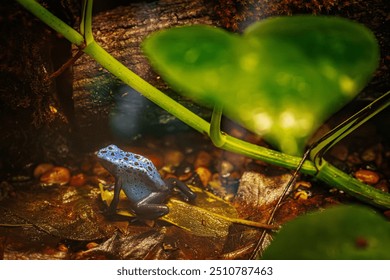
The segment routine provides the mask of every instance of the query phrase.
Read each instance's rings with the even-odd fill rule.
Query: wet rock
[[[361,156],[361,159],[366,162],[370,162],[375,163],[376,166],[381,166],[383,162],[383,153],[382,155],[383,149],[384,149],[382,144],[379,143],[379,144],[372,146],[364,150]]]
[[[201,166],[201,167],[196,168],[195,171],[198,175],[204,187],[207,186],[212,177],[212,174],[210,170],[206,168]]]
[[[81,173],[77,174],[71,177],[69,185],[70,184],[72,186],[82,186],[86,183],[87,179],[84,173]]]
[[[89,250],[97,247],[98,245],[99,247],[99,244],[95,242],[90,242],[86,244],[86,248]]]
[[[295,183],[294,187],[294,191],[293,198],[296,199],[303,200],[307,200],[312,194],[310,190],[311,186],[311,183],[307,181],[299,181]]]
[[[67,253],[69,249],[68,248],[65,244],[61,243],[57,246],[57,250],[60,252]]]
[[[384,192],[389,192],[389,182],[386,180],[380,180],[378,184],[375,185],[375,188],[380,190]]]
[[[220,162],[220,173],[222,177],[229,177],[231,173],[234,169],[234,165],[231,162],[224,160]]]
[[[54,167],[54,165],[50,163],[42,163],[38,165],[37,165],[34,170],[33,172],[33,176],[38,179],[39,178],[45,173],[50,170]]]
[[[362,156],[361,154],[361,159],[366,162],[371,162],[375,161],[377,153],[377,149],[376,151],[375,147],[371,147],[363,151]]]
[[[244,168],[246,164],[249,159],[246,157],[242,155],[231,152],[224,152],[223,156],[224,160],[228,162],[233,165],[236,169],[243,169],[243,166]]]
[[[194,163],[194,167],[197,168],[201,166],[204,167],[209,167],[212,160],[212,157],[208,152],[204,151],[200,151],[197,155],[197,156]]]
[[[40,178],[40,180],[41,184],[45,186],[56,185],[65,185],[69,183],[71,176],[69,169],[62,167],[53,167],[53,168],[44,173]]]
[[[364,183],[371,185],[373,185],[379,182],[380,178],[379,174],[376,172],[369,170],[363,169],[359,169],[361,170],[356,171],[354,175],[355,177],[356,178]]]
[[[164,158],[165,165],[169,165],[174,166],[176,167],[180,165],[184,158],[184,155],[181,151],[177,150],[170,150],[165,153]]]
[[[359,154],[355,152],[356,153],[349,154],[347,160],[350,164],[354,165],[358,165],[362,163],[361,158],[360,160]]]
[[[345,161],[348,157],[349,151],[348,152],[348,147],[345,145],[341,145],[341,144],[333,147],[330,152],[330,155],[337,159],[341,161]]]

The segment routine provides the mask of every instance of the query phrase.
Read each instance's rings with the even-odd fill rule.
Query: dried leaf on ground
[[[170,208],[170,212],[166,215],[160,218],[162,220],[186,230],[197,236],[220,237],[228,236],[229,228],[234,222],[256,227],[267,227],[267,225],[241,219],[240,218],[236,210],[232,205],[218,197],[208,192],[196,187],[190,186],[193,191],[197,194],[196,200],[191,204],[175,198],[171,198],[166,204]],[[117,212],[118,215],[133,217],[130,206],[127,202],[127,199],[123,192],[121,192],[119,206]],[[109,206],[113,197],[113,191],[104,190],[103,185],[100,185],[102,200]]]

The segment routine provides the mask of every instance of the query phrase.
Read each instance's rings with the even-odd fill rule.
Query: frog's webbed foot
[[[170,190],[176,187],[180,190],[184,197],[187,201],[192,201],[196,198],[196,194],[193,192],[191,190],[186,184],[179,180],[175,178],[169,178],[164,181]]]

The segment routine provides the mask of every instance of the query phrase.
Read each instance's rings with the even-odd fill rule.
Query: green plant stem
[[[85,39],[86,45],[90,45],[89,44],[95,41],[94,40],[92,29],[92,18],[93,0],[83,0],[83,13],[82,20],[80,26],[80,31],[82,35],[83,35]]]
[[[114,75],[150,100],[202,134],[210,135],[210,123],[204,120],[154,87],[127,68],[108,53],[93,40],[89,36],[88,45],[82,50],[89,55]],[[302,173],[312,175],[328,183],[332,186],[336,187],[369,203],[384,208],[390,208],[390,194],[374,191],[372,187],[366,185],[328,164],[316,176],[317,170],[312,161],[305,161],[301,169]],[[221,142],[219,144],[221,148],[272,164],[292,169],[294,169],[299,165],[301,158],[292,156],[249,143],[222,133]],[[85,42],[83,36],[73,29],[57,18],[43,7],[33,0],[16,0],[29,11],[66,38],[72,43],[82,48]],[[90,28],[91,22],[87,19],[85,29]],[[84,30],[85,34],[89,31]]]
[[[321,166],[321,162],[324,154],[332,147],[346,136],[348,135],[378,113],[387,108],[390,104],[390,90],[380,97],[343,122],[326,134],[320,139],[310,147],[310,159],[315,162],[316,166]]]
[[[125,83],[162,108],[202,134],[210,135],[210,123],[201,118],[141,78],[114,58],[93,40],[89,39],[89,44],[82,50],[87,54],[93,58],[105,68]],[[227,135],[225,141],[223,148],[228,150],[246,155],[256,159],[265,161],[269,163],[289,168],[295,168],[298,164],[301,158],[291,156],[259,146],[248,143]],[[84,44],[84,40],[80,40],[82,36],[33,0],[15,0],[20,3],[27,9],[59,33],[64,34],[73,34],[66,38],[81,48]],[[316,169],[312,163],[309,162],[302,168],[302,172],[313,175]],[[91,21],[87,19],[83,19],[83,33],[87,34],[90,27]],[[51,19],[56,18],[56,20]]]
[[[383,208],[390,208],[389,201],[389,194],[381,191],[372,187],[369,187],[365,184],[347,175],[343,172],[327,162],[323,160],[323,162],[319,171],[315,177],[331,186],[337,187],[337,189],[342,190],[354,197],[359,199],[369,204],[374,205],[380,206]]]
[[[106,69],[120,79],[125,83],[159,106],[199,132],[203,134],[208,134],[210,124],[168,96],[141,78],[122,64],[119,62],[95,42],[93,42],[86,47],[84,51],[99,63]]]
[[[199,132],[204,134],[208,134],[210,124],[154,87],[127,68],[108,53],[92,39],[88,36],[87,46],[83,49],[84,53],[88,54],[110,72],[150,100],[169,112]],[[83,47],[85,42],[82,35],[56,17],[39,4],[33,0],[15,0],[18,2],[33,14],[59,33],[64,35],[69,41],[79,47]],[[83,19],[84,24],[83,33],[86,34],[90,34],[89,32],[91,21],[87,19]]]
[[[220,148],[230,151],[244,155],[254,159],[261,160],[268,163],[282,167],[290,169],[296,169],[302,159],[300,157],[290,156],[283,153],[260,146],[246,142],[240,139],[227,135],[225,144]],[[302,173],[309,175],[315,176],[317,170],[315,166],[312,161],[307,160],[303,164],[301,169]]]
[[[55,16],[47,10],[34,0],[15,0],[18,2],[30,12],[38,18],[56,31],[64,36],[68,40],[72,43],[80,47],[84,44],[84,39],[82,35]]]
[[[300,164],[302,159],[298,157],[289,156],[283,153],[250,143],[231,136],[225,133],[221,132],[220,123],[221,123],[223,107],[215,104],[211,119],[209,136],[216,147],[250,157],[259,160],[290,169],[296,169]],[[316,175],[317,169],[311,161],[305,161],[302,165],[300,169],[303,173],[310,175]]]
[[[223,108],[219,104],[215,104],[210,123],[210,130],[209,135],[212,141],[215,146],[220,148],[224,146],[226,142],[226,134],[222,133],[220,125],[221,123]]]

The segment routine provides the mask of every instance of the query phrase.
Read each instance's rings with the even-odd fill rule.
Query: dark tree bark
[[[11,170],[21,170],[35,162],[44,160],[49,161],[63,160],[66,156],[69,148],[69,123],[66,116],[73,114],[72,107],[66,107],[64,101],[72,98],[72,76],[69,70],[59,79],[48,79],[49,75],[70,56],[71,47],[70,43],[60,37],[43,23],[25,10],[15,1],[4,1],[0,7],[0,29],[2,35],[0,41],[0,119],[1,131],[0,152],[1,156],[0,163],[0,177]],[[59,1],[50,1],[54,4],[44,3],[49,7],[61,18],[71,24],[72,20],[68,17],[67,10],[64,6],[58,5]]]
[[[181,25],[198,24],[217,25],[212,1],[198,0],[187,1],[179,0],[168,0],[164,1],[137,3],[100,13],[93,18],[93,28],[95,40],[106,50],[126,66],[144,79],[193,110],[201,112],[199,108],[175,95],[171,92],[166,84],[152,70],[142,52],[140,46],[145,37],[158,30]],[[139,134],[151,131],[158,131],[185,128],[185,126],[161,109],[130,89],[115,77],[102,68],[97,62],[92,61],[88,56],[84,56],[74,64],[74,97],[76,116],[82,132],[82,139],[91,146],[110,140],[110,113],[121,114],[127,123],[126,133],[120,132],[115,133],[123,140],[130,140]],[[114,104],[122,104],[125,108],[117,108]],[[96,140],[93,144],[89,139]]]

